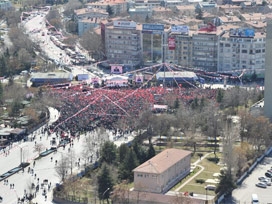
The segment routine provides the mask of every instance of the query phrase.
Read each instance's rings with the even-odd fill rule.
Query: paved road
[[[0,194],[3,198],[3,204],[17,204],[17,199],[22,198],[26,191],[28,193],[34,193],[34,191],[30,190],[30,186],[33,182],[36,185],[41,183],[46,178],[51,185],[50,191],[46,185],[47,191],[47,199],[43,196],[41,190],[36,194],[37,196],[33,201],[39,204],[47,204],[52,203],[52,188],[55,187],[56,183],[60,183],[60,178],[57,174],[55,168],[55,160],[60,161],[61,157],[69,155],[69,145],[65,149],[61,148],[58,148],[57,152],[37,160],[35,160],[35,167],[34,164],[34,159],[38,157],[38,153],[34,151],[35,144],[42,144],[44,148],[51,148],[50,142],[51,138],[56,136],[55,134],[49,135],[42,133],[40,128],[32,134],[37,136],[35,141],[30,141],[19,143],[14,143],[10,148],[7,155],[2,151],[0,153],[0,174],[4,173],[20,164],[22,154],[22,162],[30,162],[30,168],[34,170],[32,175],[31,170],[28,174],[28,166],[24,172],[21,171],[8,178],[8,185],[3,181],[0,182]],[[99,150],[100,144],[106,140],[114,141],[113,133],[107,131],[103,138],[101,135],[94,132],[81,135],[79,139],[75,139],[73,143],[74,145],[70,147],[70,151],[74,151],[75,161],[81,160],[79,166],[74,165],[73,174],[74,174],[84,169],[85,161],[87,165],[92,161],[87,161],[82,152],[88,138],[89,138],[97,144],[93,148],[93,162],[97,159],[95,153]],[[58,117],[58,110],[50,108],[50,123],[54,122]],[[123,143],[132,140],[133,136],[126,135],[128,139],[121,138],[114,143],[118,146]],[[10,184],[14,184],[14,188],[10,188]],[[54,159],[51,161],[51,156]]]
[[[269,186],[265,189],[257,187],[255,185],[258,181],[258,177],[264,176],[264,174],[272,165],[272,157],[270,156],[271,157],[266,157],[262,163],[258,165],[255,169],[244,181],[241,186],[234,190],[232,194],[232,197],[227,198],[224,202],[226,204],[234,204],[238,203],[243,204],[250,204],[251,202],[251,194],[256,193],[258,196],[260,203],[261,204],[265,204],[272,203],[272,186]]]

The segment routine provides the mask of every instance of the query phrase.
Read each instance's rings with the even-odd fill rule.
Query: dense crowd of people
[[[69,89],[54,89],[51,93],[64,103],[58,107],[61,114],[58,120],[53,125],[54,129],[68,130],[72,132],[92,131],[96,126],[101,126],[111,130],[116,130],[113,124],[120,119],[124,119],[123,122],[129,122],[125,118],[132,117],[137,118],[141,112],[152,108],[154,104],[163,103],[169,100],[169,96],[173,96],[174,99],[185,104],[189,104],[194,98],[202,98],[215,99],[216,90],[211,89],[189,88],[176,87],[172,88],[156,87],[132,89],[127,88],[117,89],[107,89],[103,88],[97,89],[91,89],[87,91],[83,91],[77,88],[70,87]],[[127,124],[127,127],[132,128],[131,125]]]

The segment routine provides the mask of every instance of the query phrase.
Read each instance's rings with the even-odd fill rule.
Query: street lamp
[[[204,203],[208,204],[207,191],[208,189],[206,185],[205,189],[206,191],[206,202]]]
[[[110,189],[111,188],[107,188],[103,193],[102,196],[103,204],[104,202],[104,197],[105,193],[109,191]]]

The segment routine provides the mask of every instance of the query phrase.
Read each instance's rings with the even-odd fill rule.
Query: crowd
[[[56,89],[52,91],[53,95],[64,103],[58,107],[61,114],[58,120],[53,125],[54,128],[72,132],[73,133],[85,131],[91,131],[98,126],[102,126],[108,129],[116,132],[116,129],[113,124],[120,119],[123,119],[124,125],[129,128],[134,128],[126,118],[131,117],[136,118],[141,112],[152,108],[153,104],[160,102],[162,103],[168,100],[169,95],[174,96],[175,100],[177,99],[185,104],[189,104],[194,98],[202,98],[215,99],[216,90],[210,89],[188,88],[183,88],[179,87],[166,89],[162,87],[153,87],[149,88],[145,88],[131,89],[127,88],[123,89],[92,89],[88,91],[84,91],[72,88],[68,89]]]

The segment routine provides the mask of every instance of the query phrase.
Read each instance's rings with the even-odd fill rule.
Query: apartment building
[[[12,3],[8,0],[0,0],[0,10],[8,10],[12,8]]]
[[[218,45],[219,35],[215,26],[211,24],[204,26],[194,33],[192,35],[193,51],[192,55],[193,57],[192,61],[192,66],[196,68],[200,68],[209,71],[213,72],[217,71],[217,65]]]
[[[192,38],[192,32],[189,31],[189,27],[185,25],[184,26],[178,25],[172,25],[170,29],[169,28],[168,39],[168,48],[166,53],[165,62],[170,63],[172,63],[187,67],[191,67],[192,65],[192,49],[193,45]]]
[[[88,7],[89,8],[85,8],[74,10],[75,15],[74,17],[76,21],[77,21],[85,19],[97,18],[104,19],[108,17],[108,13],[107,12],[100,9],[99,9]]]
[[[183,178],[190,173],[191,157],[191,152],[185,150],[175,149],[167,149],[163,151],[149,160],[145,162],[133,170],[134,174],[134,190],[138,191],[156,193],[164,193],[172,187]]]
[[[265,55],[266,33],[256,32],[255,33],[254,29],[244,28],[237,28],[235,29],[231,29],[227,31],[221,36],[219,40],[218,59],[218,71],[222,72],[246,70],[248,74],[249,73],[253,73],[254,71],[258,74],[264,72],[265,68]]]
[[[96,8],[96,9],[100,9],[106,12],[107,11],[107,7],[110,6],[112,10],[113,14],[114,15],[118,15],[122,13],[126,13],[128,9],[128,3],[124,0],[107,0],[103,1],[97,1],[85,4],[89,7]]]
[[[101,26],[102,30],[102,39],[104,35],[104,37],[106,56],[109,63],[114,64],[122,64],[129,67],[136,66],[142,62],[141,38],[141,26],[132,21],[122,21],[116,20],[111,23]]]

